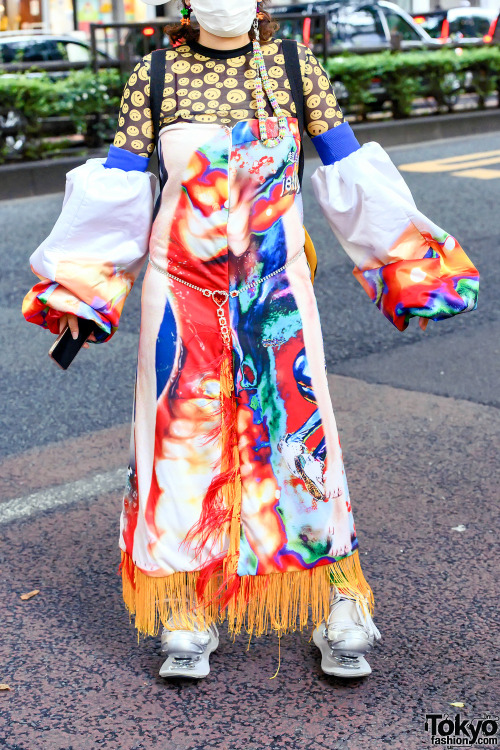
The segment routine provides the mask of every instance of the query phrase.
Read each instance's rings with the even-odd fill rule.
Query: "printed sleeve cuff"
[[[106,168],[117,168],[127,172],[130,171],[137,171],[146,172],[149,162],[149,158],[135,154],[124,149],[111,145],[110,145],[107,158],[103,165]]]
[[[325,133],[316,136],[311,139],[323,164],[328,165],[332,164],[348,156],[352,153],[360,148],[360,144],[357,139],[349,123],[345,122],[340,125],[329,130]]]

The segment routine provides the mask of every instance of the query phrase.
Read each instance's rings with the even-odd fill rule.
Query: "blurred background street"
[[[316,245],[319,263],[315,286],[321,318],[332,399],[340,431],[365,574],[375,591],[377,624],[384,639],[370,659],[374,674],[363,680],[344,682],[321,673],[319,654],[307,631],[283,637],[278,675],[278,644],[274,637],[231,642],[224,630],[220,649],[211,658],[212,674],[199,684],[169,683],[159,677],[159,637],[138,641],[121,600],[118,539],[122,490],[125,480],[140,314],[140,280],[128,298],[119,331],[110,342],[81,352],[66,374],[46,356],[54,336],[23,321],[21,301],[35,280],[29,268],[28,256],[50,231],[61,209],[62,193],[0,202],[2,432],[0,436],[0,594],[2,601],[0,682],[11,687],[0,692],[0,745],[7,750],[135,750],[161,747],[167,750],[341,750],[421,750],[432,745],[424,724],[426,712],[473,718],[498,713],[498,513],[499,365],[500,333],[498,248],[500,191],[500,132],[388,149],[393,160],[399,166],[421,211],[457,238],[482,274],[478,310],[420,329],[415,322],[401,334],[373,306],[351,273],[352,267],[320,213],[311,190],[310,176],[320,163],[316,156],[306,159],[304,182],[305,224]],[[38,589],[40,593],[25,602],[19,595]]]

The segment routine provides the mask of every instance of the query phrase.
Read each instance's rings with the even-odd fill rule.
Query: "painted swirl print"
[[[305,236],[297,170],[300,142],[296,120],[289,119],[289,133],[278,145],[267,149],[259,140],[258,121],[244,121],[232,128],[176,123],[165,129],[161,146],[167,178],[150,240],[151,262],[143,283],[141,326],[128,488],[123,505],[120,542],[124,599],[139,632],[156,633],[158,621],[192,627],[193,599],[210,622],[227,618],[230,632],[284,632],[307,625],[309,613],[317,624],[327,617],[331,583],[371,608],[374,600],[360,567],[356,533],[327,379],[320,321],[304,246]],[[218,321],[221,314],[227,322],[229,337],[225,344]],[[276,135],[277,125],[271,118],[266,122],[269,137]]]
[[[95,335],[98,343],[109,340],[117,330],[124,303],[135,281],[138,271],[133,273],[111,263],[103,262],[96,264],[94,257],[74,259],[60,259],[57,265],[57,282],[44,280],[36,284],[25,297],[22,310],[26,320],[48,329],[53,333],[59,333],[59,319],[63,313],[71,313],[81,318],[94,321],[101,328],[101,332]]]
[[[427,232],[422,235],[423,239],[428,245],[428,250],[422,258],[396,261],[377,268],[365,270],[354,269],[353,273],[360,282],[374,303],[391,322],[400,330],[406,329],[411,318],[416,316],[437,321],[465,312],[476,309],[479,289],[479,273],[454,237],[446,233],[438,238]]]
[[[123,547],[137,558],[135,529],[146,524],[148,545],[140,544],[143,570],[205,570],[227,555],[229,530],[223,504],[212,496],[221,489],[221,430],[235,429],[241,487],[241,527],[239,532],[238,577],[304,569],[333,562],[358,548],[334,416],[329,397],[319,318],[307,262],[302,252],[304,237],[297,171],[299,141],[296,125],[291,119],[289,136],[277,147],[268,150],[259,142],[257,122],[244,122],[229,131],[219,129],[192,153],[183,176],[165,247],[165,266],[169,272],[195,285],[229,292],[225,308],[232,335],[233,419],[222,425],[220,367],[223,350],[214,301],[190,286],[164,278],[153,269],[146,275],[144,295],[158,300],[160,287],[165,295],[164,310],[156,338],[156,418],[153,473],[146,500],[125,502],[123,517]],[[209,535],[200,519],[211,517]],[[212,504],[209,513],[204,512],[209,494]],[[278,273],[273,273],[293,258],[294,262]],[[140,450],[136,470],[141,471]],[[138,482],[131,478],[131,492]]]
[[[230,300],[231,318],[235,334],[235,372],[242,469],[242,531],[238,572],[243,575],[303,569],[335,560],[357,548],[357,542],[334,419],[324,397],[320,408],[314,389],[327,381],[321,340],[308,328],[309,338],[306,345],[305,319],[313,320],[319,334],[319,317],[306,264],[303,260]],[[293,239],[294,230],[303,238],[301,227],[293,225],[293,209],[297,186],[295,165],[299,156],[296,143],[278,164],[270,158],[252,128],[252,139],[248,138],[249,123],[233,137],[232,161],[240,165],[231,188],[240,196],[247,194],[248,225],[238,248],[231,241],[229,258],[231,290],[267,276],[293,256],[299,246]],[[246,175],[255,175],[255,182]]]

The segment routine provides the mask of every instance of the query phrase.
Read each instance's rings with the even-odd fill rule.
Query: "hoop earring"
[[[181,23],[183,26],[186,25],[190,25],[191,21],[190,22],[190,18],[192,11],[192,10],[191,6],[187,4],[186,0],[183,0],[183,7],[181,10]]]

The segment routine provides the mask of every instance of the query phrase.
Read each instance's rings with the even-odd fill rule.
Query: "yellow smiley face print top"
[[[231,127],[240,121],[256,118],[257,104],[255,94],[255,80],[258,74],[251,42],[241,49],[228,51],[208,49],[197,43],[185,44],[166,52],[166,64],[160,128],[175,122],[216,123]],[[147,55],[136,66],[124,88],[114,145],[142,156],[150,156],[154,149],[154,132],[150,103],[150,73],[151,55]],[[305,128],[311,137],[322,134],[344,122],[344,116],[339,106],[326,71],[308,47],[298,43],[299,58],[303,81]],[[296,117],[296,109],[292,97],[290,83],[287,77],[281,39],[275,39],[261,46],[270,81],[278,102],[286,117]],[[271,105],[265,96],[267,116],[273,116]]]

